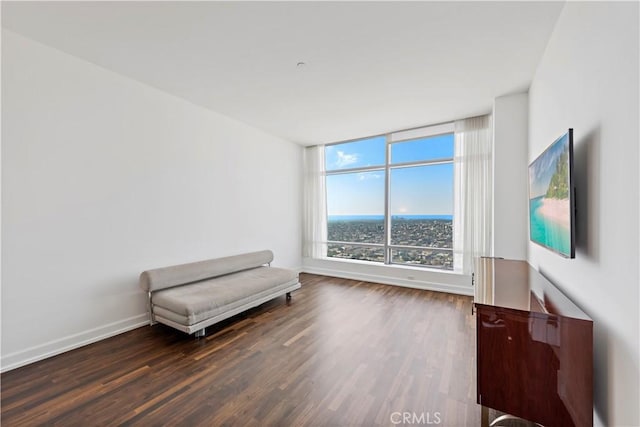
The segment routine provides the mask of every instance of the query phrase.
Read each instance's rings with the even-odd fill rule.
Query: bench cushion
[[[156,314],[183,325],[191,325],[242,305],[251,300],[274,293],[281,289],[284,289],[298,282],[298,274],[291,270],[272,267],[259,267],[190,284],[161,290],[153,293],[152,302]]]

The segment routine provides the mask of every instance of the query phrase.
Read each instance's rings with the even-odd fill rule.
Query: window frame
[[[353,173],[383,171],[385,180],[384,191],[384,244],[335,241],[327,240],[327,246],[333,244],[367,247],[382,247],[384,254],[384,265],[408,266],[447,271],[454,271],[453,263],[450,269],[443,266],[438,266],[393,262],[392,250],[429,250],[449,252],[453,254],[454,246],[453,241],[455,234],[453,227],[454,222],[452,217],[452,248],[398,245],[391,244],[391,210],[390,201],[391,179],[391,171],[395,169],[446,164],[454,164],[455,153],[449,158],[441,158],[403,162],[395,164],[391,163],[391,152],[393,144],[400,144],[417,140],[449,134],[454,135],[454,121],[439,124],[415,128],[383,134],[336,142],[324,145],[326,147],[343,144],[385,136],[385,161],[384,165],[365,166],[345,169],[325,170],[325,181],[328,176]],[[328,257],[328,258],[353,261],[347,258]],[[358,260],[364,262],[378,263],[378,261]],[[325,201],[327,197],[327,188],[325,184]],[[324,212],[326,216],[328,228],[328,212]]]

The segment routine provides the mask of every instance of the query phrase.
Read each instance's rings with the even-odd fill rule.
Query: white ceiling
[[[9,2],[2,1],[3,27],[200,105],[295,142],[306,144],[332,142],[488,113],[496,96],[526,91],[564,3],[554,2]],[[307,63],[303,68],[295,66],[300,61]]]

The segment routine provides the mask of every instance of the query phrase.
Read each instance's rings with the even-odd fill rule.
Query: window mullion
[[[390,167],[391,139],[391,135],[387,133],[386,138],[385,165],[385,210],[384,219],[385,223],[384,228],[384,264],[391,264],[391,252],[389,247],[391,238],[391,227],[390,204]]]
[[[398,169],[411,167],[426,166],[449,164],[453,163],[454,159],[452,158],[443,158],[439,159],[424,161],[420,161],[406,162],[390,165],[390,169]]]
[[[336,175],[358,173],[368,172],[383,171],[385,167],[384,165],[379,165],[375,166],[370,166],[353,168],[345,169],[338,169],[325,171],[325,175],[329,176]]]

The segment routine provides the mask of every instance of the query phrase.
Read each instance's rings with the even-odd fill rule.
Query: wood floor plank
[[[1,374],[0,421],[3,426],[57,425],[70,426],[103,425],[276,426],[393,425],[391,414],[408,412],[434,420],[436,413],[441,425],[479,425],[481,408],[475,403],[475,325],[469,297],[306,274],[301,274],[302,288],[294,293],[291,301],[279,298],[208,328],[206,339],[197,339],[162,325],[142,328],[5,373]]]

